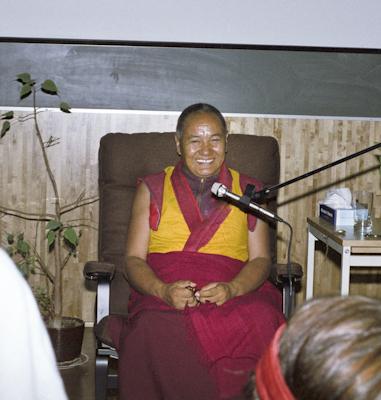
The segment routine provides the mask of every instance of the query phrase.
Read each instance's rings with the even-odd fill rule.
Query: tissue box
[[[334,225],[354,225],[354,209],[345,209],[341,208],[335,209],[328,206],[324,204],[319,204],[319,216],[323,219],[329,222]]]

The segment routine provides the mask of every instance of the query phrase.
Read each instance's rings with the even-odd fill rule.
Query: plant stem
[[[55,177],[52,171],[42,136],[39,126],[38,121],[36,102],[36,90],[33,85],[33,110],[35,130],[38,139],[47,173],[53,189],[55,198],[55,218],[57,222],[61,222],[61,211],[59,195]],[[61,319],[62,315],[62,281],[61,266],[62,264],[60,240],[61,242],[61,231],[58,231],[56,239],[54,243],[54,258],[55,262],[54,285],[54,307],[55,319]]]
[[[88,205],[92,204],[100,200],[98,196],[91,196],[93,197],[86,198],[76,202],[69,204],[66,205],[61,208],[61,215],[64,214],[65,214],[75,209]]]
[[[55,215],[51,214],[45,214],[29,213],[24,211],[13,209],[6,207],[0,206],[0,213],[2,213],[7,215],[14,216],[21,219],[39,222],[47,222],[53,218],[55,218]]]

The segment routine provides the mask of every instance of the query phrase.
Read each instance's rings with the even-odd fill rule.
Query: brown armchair
[[[104,136],[100,141],[99,158],[99,194],[100,198],[99,225],[99,242],[98,247],[99,261],[86,263],[83,274],[88,279],[97,281],[96,335],[98,340],[96,362],[96,400],[105,399],[107,395],[107,387],[117,387],[117,375],[109,372],[109,357],[117,357],[116,351],[110,345],[102,330],[103,323],[97,324],[109,314],[117,314],[125,317],[128,313],[129,285],[124,276],[125,245],[127,238],[127,230],[130,214],[130,208],[134,194],[137,178],[162,170],[166,166],[175,164],[178,159],[174,142],[174,133],[145,133],[133,134],[111,133]],[[273,137],[235,134],[229,136],[227,159],[227,165],[245,174],[256,177],[263,182],[266,187],[279,183],[279,151],[277,142]],[[274,265],[272,277],[275,283],[283,290],[284,310],[291,310],[294,302],[295,281],[301,278],[301,267],[293,264],[291,280],[284,265],[276,264],[276,225],[271,222],[271,246]],[[269,199],[266,206],[276,213],[276,196]]]

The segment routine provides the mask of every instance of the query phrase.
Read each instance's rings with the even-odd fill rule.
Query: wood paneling
[[[281,183],[379,142],[381,138],[381,123],[374,121],[334,120],[244,118],[232,121],[230,125],[233,132],[243,131],[275,136],[279,142],[281,155]],[[317,214],[317,202],[323,199],[328,188],[341,187],[348,187],[353,190],[361,188],[375,193],[374,213],[376,217],[381,217],[381,178],[373,152],[356,158],[279,190],[279,215],[292,224],[294,232],[292,251],[292,259],[306,267],[306,251],[307,241],[306,218]],[[339,256],[331,250],[327,255],[323,245],[319,245],[320,250],[316,256],[316,275],[315,294],[339,293]],[[364,270],[360,276],[354,275],[352,280],[351,293],[366,294],[372,296],[381,297],[381,269],[369,269],[370,277],[364,277]],[[288,228],[280,225],[278,254],[281,259],[286,260],[286,243],[288,239]],[[304,300],[304,290],[298,294],[298,303]],[[306,285],[304,276],[303,289]]]
[[[174,131],[177,115],[173,113],[106,113],[84,112],[68,115],[57,112],[42,112],[40,116],[42,129],[47,136],[51,134],[60,138],[60,144],[50,148],[49,152],[58,181],[63,203],[72,203],[84,189],[87,196],[97,194],[97,154],[100,137],[109,132]],[[381,141],[381,121],[311,119],[286,119],[232,116],[227,118],[230,132],[274,136],[279,141],[281,156],[281,178],[282,182]],[[279,215],[293,225],[294,235],[292,250],[292,259],[306,267],[306,217],[316,215],[316,203],[323,198],[328,188],[337,187],[361,188],[375,192],[375,215],[381,218],[381,179],[373,152],[362,156],[284,188],[279,193]],[[12,126],[12,131],[0,140],[0,205],[41,214],[52,209],[52,195],[41,160],[38,156],[39,150],[33,134],[32,121]],[[69,219],[83,218],[89,227],[83,230],[78,258],[73,260],[64,271],[65,297],[64,306],[66,314],[82,317],[87,321],[93,321],[94,293],[86,289],[82,274],[84,262],[97,258],[97,230],[98,206],[96,202],[73,213]],[[315,291],[317,295],[324,293],[338,293],[339,283],[338,256],[330,251],[326,256],[324,246],[320,246],[321,250],[317,255],[317,266]],[[381,271],[372,268],[370,279],[362,273],[354,276],[351,293],[360,293],[381,298]],[[28,235],[34,235],[36,227],[9,216],[0,216],[0,233],[2,240],[6,232],[16,232],[26,230]],[[279,226],[279,259],[285,261],[288,232],[284,226]],[[44,229],[41,223],[37,228],[39,232],[39,240],[36,244],[47,260],[43,237]],[[303,302],[303,290],[298,296],[298,303]]]

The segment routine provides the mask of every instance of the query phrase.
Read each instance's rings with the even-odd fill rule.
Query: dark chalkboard
[[[209,48],[172,46],[116,45],[59,43],[24,43],[0,42],[0,106],[29,105],[28,100],[20,103],[17,96],[17,83],[13,80],[17,73],[30,72],[35,79],[48,78],[55,80],[61,91],[63,98],[71,103],[72,107],[81,108],[179,111],[191,103],[203,101],[213,104],[224,112],[237,113],[288,115],[370,117],[381,117],[381,53],[288,50],[248,48]],[[55,102],[45,96],[41,106],[55,106]]]

